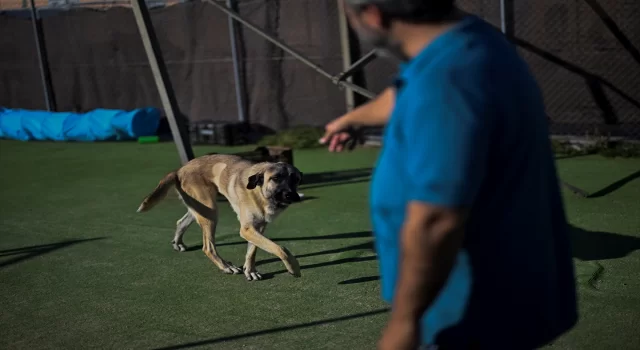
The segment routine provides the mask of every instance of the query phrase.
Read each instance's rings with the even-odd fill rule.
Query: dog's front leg
[[[245,276],[248,281],[253,281],[262,279],[262,277],[256,270],[255,265],[255,261],[257,250],[257,246],[250,242],[248,242],[246,255],[245,262],[243,268]]]
[[[276,256],[282,260],[288,272],[296,277],[300,277],[301,275],[299,263],[293,254],[284,247],[278,245],[263,235],[256,229],[252,225],[242,226],[240,233],[241,236],[250,243],[263,250]],[[247,253],[247,259],[249,254],[249,250]]]

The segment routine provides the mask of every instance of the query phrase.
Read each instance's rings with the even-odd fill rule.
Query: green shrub
[[[640,144],[637,144],[625,142],[619,142],[614,145],[600,150],[598,153],[606,157],[612,157],[633,158],[640,157]]]
[[[297,149],[313,148],[322,147],[322,145],[317,141],[323,136],[324,132],[322,128],[314,127],[302,126],[281,131],[275,134],[265,136],[257,142],[257,146],[279,146]]]
[[[554,153],[566,156],[573,156],[597,154],[610,158],[619,157],[625,158],[640,157],[640,144],[622,140],[613,141],[610,136],[603,136],[596,130],[593,135],[588,134],[583,138],[581,143],[572,142],[568,140],[551,140]]]

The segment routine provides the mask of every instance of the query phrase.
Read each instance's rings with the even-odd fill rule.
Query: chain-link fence
[[[526,58],[544,91],[548,112],[553,122],[552,127],[558,133],[592,133],[597,129],[604,133],[640,138],[640,40],[640,2],[624,0],[591,0],[561,1],[542,1],[541,6],[532,6],[533,2],[515,2],[514,13],[515,37],[522,40],[520,53]]]
[[[640,2],[633,0],[568,0],[521,1],[503,0],[508,6],[510,35],[529,64],[543,90],[553,133],[580,135],[598,132],[640,139],[640,20]],[[345,111],[344,95],[333,83],[246,28],[237,29],[237,42],[240,54],[239,79],[235,79],[227,16],[206,3],[175,0],[167,1],[148,1],[153,22],[181,110],[192,121],[204,120],[237,121],[238,113],[235,84],[240,84],[247,120],[276,130],[302,124],[320,126]],[[133,15],[126,1],[36,0],[40,12],[57,110],[87,110],[95,108],[116,108],[123,109],[161,105]],[[335,75],[343,69],[337,0],[237,0],[240,14]],[[0,58],[0,106],[39,109],[45,108],[37,54],[29,12],[30,0],[0,0]],[[357,81],[376,93],[388,85],[395,71],[395,63],[378,58],[366,67]],[[460,0],[458,5],[501,28],[501,0]],[[367,47],[350,52],[367,53]]]
[[[527,60],[543,91],[553,134],[582,136],[596,133],[640,139],[640,31],[640,2],[633,0],[572,0],[514,1],[506,0],[509,24],[512,28],[513,42],[518,45],[520,54]],[[458,0],[460,7],[483,18],[497,27],[501,27],[501,0]],[[378,93],[389,84],[395,71],[394,66],[384,61],[377,61],[366,68],[366,78],[369,87]]]

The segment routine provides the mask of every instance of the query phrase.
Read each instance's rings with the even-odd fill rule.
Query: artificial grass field
[[[299,257],[303,276],[297,279],[284,272],[284,264],[261,250],[258,254],[258,271],[272,278],[248,283],[242,275],[224,275],[200,252],[201,232],[195,223],[185,235],[185,243],[194,250],[177,254],[170,245],[176,222],[186,211],[173,195],[145,215],[135,213],[143,197],[151,191],[164,174],[178,166],[178,157],[173,144],[140,145],[133,143],[58,144],[0,141],[0,349],[80,349],[87,348],[140,349],[163,348],[269,349],[372,349],[385,322],[387,305],[380,301],[376,258],[372,251],[367,201],[369,171],[377,155],[376,149],[361,149],[350,153],[332,154],[323,149],[294,152],[295,165],[306,175],[301,190],[306,200],[291,207],[267,228],[267,234]],[[640,317],[640,159],[606,159],[594,156],[557,160],[562,179],[595,194],[586,200],[567,192],[565,204],[574,230],[574,250],[580,293],[581,321],[577,327],[550,347],[560,349],[640,349],[640,337],[636,327]],[[238,223],[227,203],[222,202],[216,238],[221,256],[239,266],[243,263],[246,246],[238,235]],[[239,150],[197,146],[197,155],[213,151],[230,152]]]

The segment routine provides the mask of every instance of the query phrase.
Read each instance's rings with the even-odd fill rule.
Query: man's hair
[[[409,23],[420,24],[436,23],[444,21],[448,19],[455,9],[455,0],[345,0],[345,2],[359,12],[372,5],[377,7],[383,15],[384,22],[388,23],[392,20],[397,20]]]

